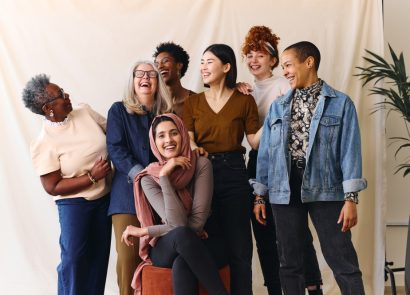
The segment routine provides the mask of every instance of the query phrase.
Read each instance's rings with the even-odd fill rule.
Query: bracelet
[[[266,203],[266,201],[262,198],[256,198],[253,203],[254,203],[254,207],[256,205],[265,205]]]
[[[358,197],[358,193],[356,192],[348,192],[350,193],[345,193],[344,200],[347,201],[354,202],[356,204],[360,203],[359,202]]]
[[[87,172],[87,175],[90,180],[94,185],[97,184],[97,180],[92,176],[90,172]]]

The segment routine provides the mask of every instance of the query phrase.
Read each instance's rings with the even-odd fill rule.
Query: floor
[[[398,286],[400,287],[396,287],[397,295],[405,295],[405,290],[403,286]],[[386,286],[385,289],[385,293],[383,294],[387,295],[391,295],[392,294],[391,289],[390,287]]]

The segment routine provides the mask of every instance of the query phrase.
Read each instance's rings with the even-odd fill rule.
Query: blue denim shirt
[[[122,102],[115,102],[108,111],[106,137],[109,156],[115,167],[115,173],[113,179],[111,191],[111,198],[108,213],[110,215],[118,213],[125,214],[136,214],[133,189],[133,178],[150,163],[154,159],[150,151],[149,135],[149,130],[151,122],[151,116],[147,115],[128,114]]]
[[[360,135],[357,116],[354,104],[348,96],[334,89],[324,82],[319,98],[317,106],[311,122],[308,147],[306,157],[306,165],[301,188],[302,202],[327,201],[344,201],[344,192],[357,192],[367,187],[367,181],[362,176],[362,165]],[[263,131],[258,153],[256,182],[251,182],[256,194],[265,196],[269,193],[270,204],[289,204],[290,197],[289,176],[291,160],[288,144],[289,144],[291,116],[291,106],[294,90],[290,90],[287,94],[274,101],[264,122]]]

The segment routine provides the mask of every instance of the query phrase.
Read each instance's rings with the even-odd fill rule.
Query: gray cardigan
[[[188,226],[197,232],[203,229],[204,224],[209,216],[213,191],[213,175],[211,162],[206,157],[198,157],[196,165],[195,174],[188,187],[193,199],[193,204],[191,213],[188,216],[182,203],[171,184],[169,178],[165,176],[160,177],[159,185],[151,176],[144,176],[141,180],[141,186],[150,204],[162,220],[162,224],[151,226],[148,227],[148,233],[150,237],[158,237],[164,235],[173,229],[180,226]]]

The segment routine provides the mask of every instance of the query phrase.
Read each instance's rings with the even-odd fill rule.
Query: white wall
[[[387,180],[387,204],[386,221],[387,225],[386,232],[386,257],[388,261],[394,261],[394,267],[404,267],[407,232],[407,227],[402,225],[408,225],[410,206],[410,176],[403,178],[403,173],[394,174],[397,166],[410,156],[410,149],[400,153],[397,158],[393,157],[398,145],[396,144],[389,145],[393,140],[387,139],[393,137],[408,137],[403,120],[398,115],[392,112],[386,120],[387,156],[386,172]],[[387,43],[391,45],[397,54],[403,52],[407,68],[410,69],[410,41],[408,31],[410,27],[410,1],[406,0],[384,0],[384,29],[386,46],[385,53],[386,58],[390,56]],[[395,274],[397,285],[404,285],[404,272]],[[386,284],[390,284],[389,280]]]

